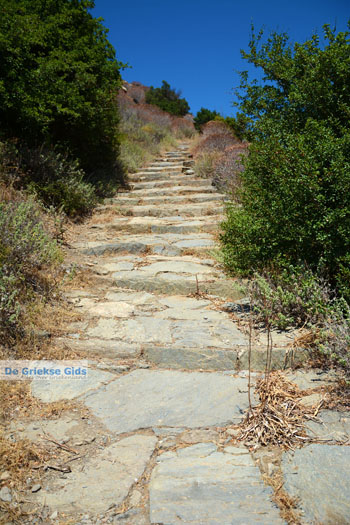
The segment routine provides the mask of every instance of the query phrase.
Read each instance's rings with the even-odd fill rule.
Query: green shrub
[[[33,200],[29,200],[18,203],[0,203],[0,250],[1,266],[4,273],[8,275],[13,274],[17,276],[23,276],[44,265],[60,260],[60,251],[56,242],[51,239],[44,228],[39,207]]]
[[[325,124],[309,120],[302,132],[296,134],[278,131],[277,126],[275,135],[253,143],[241,177],[242,187],[238,195],[240,208],[233,204],[227,207],[227,218],[223,225],[224,233],[222,237],[226,265],[233,271],[248,273],[255,269],[260,270],[273,263],[281,266],[305,262],[313,271],[322,263],[333,285],[340,281],[344,284],[346,262],[350,252],[350,133],[338,138]],[[342,291],[350,293],[345,285]]]
[[[211,110],[202,107],[197,113],[194,119],[194,124],[196,128],[199,132],[202,125],[208,122],[217,119],[215,118],[221,115],[218,112]]]
[[[84,180],[85,174],[83,170],[79,168],[78,161],[70,159],[52,149],[44,148],[30,148],[20,145],[17,149],[14,144],[0,143],[0,179],[4,184],[13,186],[18,189],[26,189],[29,193],[33,194],[47,207],[62,211],[70,217],[80,216],[90,212],[97,203],[97,187]]]
[[[350,32],[334,32],[328,26],[324,26],[325,43],[321,45],[317,35],[302,44],[289,45],[287,34],[274,33],[264,42],[262,32],[253,35],[249,44],[249,53],[243,53],[243,57],[256,66],[262,68],[264,74],[262,82],[249,83],[247,73],[242,74],[240,109],[246,119],[245,123],[252,141],[244,171],[241,175],[242,187],[237,197],[238,207],[233,204],[227,207],[227,219],[223,225],[224,233],[222,237],[226,265],[233,271],[248,274],[255,270],[261,271],[272,265],[284,266],[306,264],[313,272],[322,264],[326,276],[339,293],[350,299],[350,132],[348,116],[350,111],[350,75],[349,60]]]
[[[146,102],[157,106],[163,110],[173,115],[179,116],[183,116],[189,113],[190,108],[187,102],[184,98],[180,98],[180,94],[170,87],[170,86],[167,82],[163,80],[161,88],[154,88],[152,85],[149,89],[146,94]]]
[[[252,312],[256,321],[268,326],[282,330],[297,327],[309,330],[312,336],[310,339],[309,348],[335,365],[342,367],[347,377],[350,377],[350,306],[343,298],[339,298],[331,288],[327,280],[307,268],[290,266],[281,271],[271,268],[263,274],[255,274],[249,285],[249,293],[251,301]]]
[[[118,146],[116,132],[118,120],[115,92],[121,85],[120,70],[123,66],[115,59],[115,51],[107,39],[107,33],[100,19],[93,17],[91,13],[95,3],[91,0],[72,1],[68,0],[0,0],[0,44],[2,65],[0,69],[0,118],[2,130],[6,137],[18,137],[32,147],[43,142],[60,145],[63,151],[69,151],[73,158],[78,158],[81,166],[89,174],[101,169],[113,171]]]
[[[97,198],[94,186],[84,180],[85,172],[79,168],[78,161],[70,159],[63,155],[52,150],[22,148],[20,156],[20,164],[22,169],[25,173],[23,180],[29,192],[33,193],[47,206],[52,206],[63,211],[69,216],[73,217],[79,215],[83,215],[91,211],[97,202]]]
[[[294,267],[290,266],[281,271],[272,268],[261,275],[256,273],[250,284],[250,294],[252,298],[253,308],[256,315],[261,321],[266,322],[280,329],[285,329],[295,326],[323,326],[329,314],[335,308],[337,301],[326,280],[318,276],[305,267]]]
[[[52,240],[46,232],[41,219],[41,214],[37,204],[32,200],[18,203],[0,203],[0,335],[3,343],[13,342],[16,336],[22,332],[22,318],[23,310],[28,301],[32,299],[32,292],[41,290],[39,270],[44,266],[55,264],[61,261],[61,254],[56,242]]]

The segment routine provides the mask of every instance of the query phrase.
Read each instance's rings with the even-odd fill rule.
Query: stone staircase
[[[54,343],[89,359],[90,368],[87,380],[64,382],[32,382],[32,394],[45,403],[70,399],[80,401],[89,412],[89,416],[71,413],[67,421],[59,420],[54,431],[55,440],[65,439],[72,447],[83,446],[84,453],[72,465],[72,472],[60,479],[55,472],[47,472],[40,493],[30,495],[31,499],[59,517],[64,515],[79,524],[123,523],[128,524],[195,524],[199,525],[260,524],[285,524],[272,500],[273,489],[264,483],[256,460],[243,445],[234,442],[235,426],[241,422],[248,405],[247,385],[248,339],[240,324],[239,315],[233,318],[231,311],[240,311],[242,292],[235,282],[227,277],[213,255],[225,198],[206,180],[195,178],[188,147],[185,143],[130,177],[131,190],[117,195],[100,208],[72,247],[71,256],[93,276],[89,284],[67,291],[66,295],[83,320],[71,324]],[[289,334],[279,336],[273,350],[273,365],[278,368],[286,361]],[[265,367],[265,341],[254,341],[252,361],[255,370]],[[52,428],[52,421],[40,420],[41,428]],[[268,459],[260,464],[271,466]]]

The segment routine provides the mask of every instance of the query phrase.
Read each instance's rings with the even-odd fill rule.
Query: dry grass
[[[290,496],[283,488],[284,482],[283,475],[280,470],[272,476],[267,476],[266,474],[262,474],[262,477],[265,483],[271,486],[274,492],[272,499],[276,504],[279,507],[281,518],[291,525],[301,525],[301,513],[297,510],[298,501]]]
[[[304,428],[303,421],[316,417],[319,408],[306,407],[301,401],[301,392],[296,385],[286,379],[279,371],[268,373],[266,377],[262,377],[257,381],[256,390],[260,401],[259,405],[250,409],[245,418],[242,424],[242,429],[238,439],[256,447],[272,445],[288,449],[293,449],[309,441]]]

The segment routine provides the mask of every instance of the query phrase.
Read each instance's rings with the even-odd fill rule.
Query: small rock
[[[58,515],[58,513],[59,512],[55,511],[50,515],[50,519],[55,520],[53,519],[57,519]]]
[[[0,500],[4,502],[11,502],[12,500],[12,496],[11,492],[9,488],[5,486],[0,491]]]
[[[9,479],[11,477],[9,472],[7,471],[6,471],[2,473],[0,477],[0,481],[5,481]]]
[[[40,491],[41,490],[41,486],[40,484],[37,484],[33,485],[31,491],[33,492],[31,493],[36,493]]]
[[[317,405],[321,402],[323,398],[322,394],[318,393],[315,393],[311,394],[302,398],[302,404],[308,407],[310,407],[316,405]]]

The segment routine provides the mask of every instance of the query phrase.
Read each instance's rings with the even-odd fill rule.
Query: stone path
[[[272,488],[263,482],[264,465],[272,468],[269,461],[260,462],[243,446],[232,446],[235,425],[239,424],[248,406],[247,385],[247,336],[230,314],[244,308],[243,292],[232,280],[227,278],[211,253],[223,211],[223,198],[208,181],[194,177],[187,145],[183,144],[131,177],[132,190],[118,195],[100,208],[73,247],[73,253],[81,266],[90,270],[91,282],[66,294],[83,321],[74,322],[55,343],[88,358],[91,367],[87,381],[44,382],[32,381],[32,394],[44,402],[71,399],[79,401],[88,409],[88,416],[72,412],[55,422],[43,419],[26,426],[21,432],[29,439],[38,440],[38,431],[49,432],[55,439],[83,452],[71,465],[71,473],[46,472],[38,492],[26,497],[47,509],[47,524],[70,518],[69,523],[90,524],[108,523],[141,524],[284,524],[273,498]],[[282,456],[287,489],[291,495],[300,497],[306,523],[350,523],[349,503],[344,496],[337,500],[336,492],[349,493],[349,476],[342,465],[342,447],[338,445],[339,431],[348,436],[349,423],[324,414],[333,445],[314,445]],[[338,464],[343,483],[334,484],[332,498],[327,498],[326,481],[317,490],[318,480],[330,463]],[[273,365],[280,368],[288,357],[289,335],[279,334],[273,349]],[[262,370],[265,362],[264,341],[255,340],[253,348],[253,369]],[[310,386],[315,378],[302,372],[294,378]],[[309,431],[325,436],[323,419]],[[313,497],[305,497],[305,484],[313,484]],[[327,469],[328,483],[333,485],[334,471]],[[11,431],[15,437],[19,430],[15,424]]]

